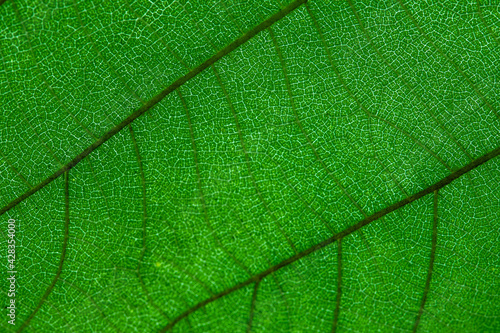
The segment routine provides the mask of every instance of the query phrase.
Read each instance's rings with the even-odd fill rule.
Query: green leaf
[[[470,332],[500,332],[500,134],[500,15],[498,2],[414,1],[223,1],[43,1],[8,0],[0,6],[0,105],[0,197],[2,229],[0,252],[4,261],[1,304],[5,307],[15,298],[15,325],[11,325],[7,307],[0,323],[2,332],[368,332],[379,331]],[[8,248],[15,239],[15,273],[9,273]],[[15,274],[15,296],[9,295],[10,275]],[[15,237],[7,229],[15,221]]]

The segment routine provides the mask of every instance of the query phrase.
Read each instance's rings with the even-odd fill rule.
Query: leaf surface
[[[0,150],[1,221],[16,219],[16,323],[10,326],[5,316],[0,324],[4,332],[371,332],[375,331],[480,332],[500,330],[500,189],[499,6],[497,2],[367,1],[185,1],[153,2],[125,0],[121,2],[65,1],[34,2],[10,0],[0,6],[1,105]],[[2,298],[8,304],[8,281],[3,279]],[[2,258],[7,251],[7,237],[2,237]]]

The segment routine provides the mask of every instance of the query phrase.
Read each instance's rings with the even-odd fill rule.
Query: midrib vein
[[[125,127],[132,123],[136,119],[155,106],[165,97],[210,66],[248,41],[262,31],[266,29],[293,11],[301,5],[307,2],[307,0],[296,0],[289,4],[273,15],[238,38],[216,53],[211,57],[177,80],[151,99],[125,119],[107,132],[100,138],[95,141],[78,155],[40,183],[6,205],[0,211],[0,216],[14,207],[59,177],[65,172],[70,170],[91,153],[115,135]]]

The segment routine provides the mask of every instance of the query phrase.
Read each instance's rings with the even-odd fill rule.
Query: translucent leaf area
[[[500,154],[500,5],[499,1],[406,0],[372,1],[184,0],[154,1],[0,0],[0,203],[2,276],[0,332],[496,332],[500,331]],[[16,324],[8,323],[9,288],[7,223],[12,218],[16,224]]]

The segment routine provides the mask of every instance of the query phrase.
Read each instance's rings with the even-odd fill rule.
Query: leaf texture
[[[202,1],[186,0],[159,2],[124,0],[120,2],[71,0],[40,2],[13,0],[0,2],[1,111],[0,134],[0,210],[2,222],[16,219],[16,325],[1,320],[1,330],[7,332],[436,332],[492,332],[500,330],[500,160],[499,70],[500,66],[500,4],[496,1],[459,2],[411,1]],[[8,304],[8,280],[2,280],[2,299]],[[8,237],[2,237],[0,251],[6,254]]]

